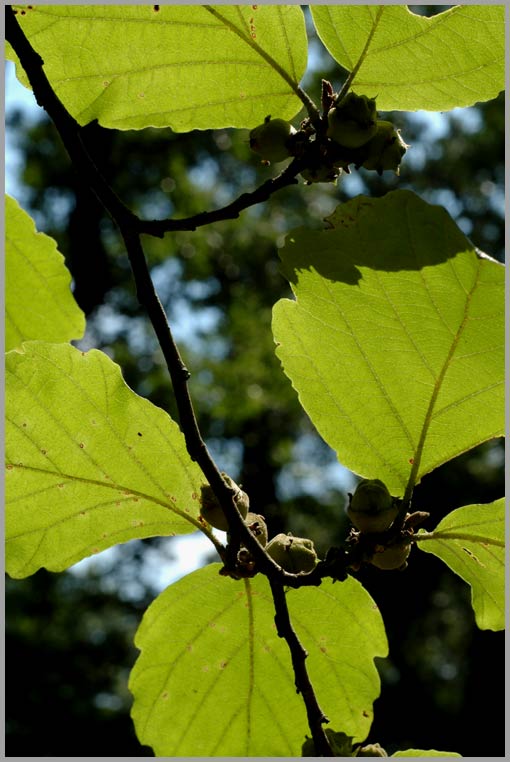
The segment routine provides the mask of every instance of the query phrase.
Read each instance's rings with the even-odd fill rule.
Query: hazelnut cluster
[[[391,527],[399,512],[401,501],[391,496],[385,484],[380,479],[362,479],[353,494],[349,496],[349,502],[347,506],[347,515],[361,536],[378,535],[387,531]],[[410,553],[411,547],[409,542],[398,540],[386,545],[377,543],[373,543],[373,551],[367,560],[373,565],[384,570],[405,569],[407,565],[407,559]]]
[[[319,560],[314,547],[313,541],[306,538],[295,537],[290,534],[278,534],[268,542],[268,531],[264,517],[249,510],[250,503],[248,495],[226,474],[222,472],[222,477],[230,488],[234,490],[234,501],[246,525],[271,558],[284,570],[293,573],[308,572],[314,569]],[[204,484],[201,488],[201,503],[200,514],[203,520],[215,528],[229,532],[229,527],[227,519],[210,485]],[[237,561],[245,576],[250,576],[256,572],[254,558],[248,549],[242,546],[237,553]]]
[[[307,165],[300,173],[308,184],[318,182],[335,182],[342,172],[350,173],[349,165],[376,171],[380,176],[384,170],[391,170],[398,174],[401,161],[408,147],[395,127],[391,122],[378,119],[376,100],[365,95],[358,95],[350,91],[340,101],[328,82],[323,82],[323,89],[326,93],[323,97],[324,113],[319,124],[312,124],[308,118],[303,121],[299,131],[283,119],[272,119],[269,115],[262,124],[252,130],[249,137],[250,147],[267,163],[271,162],[278,163],[292,156],[306,160]]]

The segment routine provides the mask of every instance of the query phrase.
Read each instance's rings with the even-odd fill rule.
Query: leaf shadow
[[[458,227],[444,208],[428,204],[413,192],[397,189],[380,198],[361,196],[338,206],[331,216],[325,219],[326,229],[317,232],[301,228],[289,234],[281,252],[283,273],[291,284],[298,284],[300,271],[313,270],[330,281],[358,285],[363,276],[364,267],[387,272],[416,271],[444,263],[462,253],[475,248]]]

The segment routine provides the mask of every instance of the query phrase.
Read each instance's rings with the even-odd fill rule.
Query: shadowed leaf
[[[504,266],[478,254],[442,208],[428,205],[410,191],[397,191],[379,199],[360,197],[339,207],[329,220],[334,229],[319,232],[301,228],[289,234],[281,253],[284,273],[292,284],[297,301],[281,300],[274,307],[273,330],[278,355],[307,413],[327,443],[336,450],[341,463],[362,476],[382,479],[394,495],[402,495],[407,484],[415,485],[421,477],[446,461],[484,441],[504,433]]]

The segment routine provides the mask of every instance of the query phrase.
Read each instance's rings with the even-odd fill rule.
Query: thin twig
[[[296,175],[305,167],[305,161],[298,159],[294,159],[279,175],[266,181],[252,192],[244,193],[229,204],[221,208],[207,212],[201,212],[188,218],[157,220],[138,220],[138,231],[158,237],[162,237],[166,232],[177,231],[193,231],[200,227],[220,221],[238,218],[241,212],[249,207],[265,201],[276,192],[286,187],[297,183]]]
[[[181,425],[190,457],[198,463],[217,497],[230,523],[252,539],[260,546],[243,522],[234,501],[234,492],[225,482],[209,453],[199,431],[187,384],[189,373],[182,360],[174,340],[163,308],[154,288],[141,244],[137,218],[118,198],[98,170],[80,138],[82,129],[65,108],[54,92],[44,72],[42,58],[32,47],[19,25],[12,7],[8,6],[6,10],[6,38],[13,47],[27,75],[37,101],[48,113],[54,124],[74,165],[116,223],[124,240],[136,285],[138,299],[147,312],[162,349],[173,386]]]

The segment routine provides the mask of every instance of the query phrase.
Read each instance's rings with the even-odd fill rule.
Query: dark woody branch
[[[65,147],[75,167],[116,222],[121,223],[138,232],[162,238],[166,232],[179,231],[192,231],[200,227],[219,221],[237,218],[242,211],[249,207],[265,201],[273,194],[283,188],[297,183],[296,175],[303,169],[304,163],[297,158],[277,176],[266,181],[259,187],[250,193],[245,193],[226,206],[216,210],[202,212],[187,218],[176,220],[143,220],[126,207],[102,176],[88,152],[82,139],[82,128],[65,108],[51,87],[43,68],[43,59],[32,47],[17,21],[15,12],[11,6],[6,6],[6,39],[14,49],[29,79],[37,104],[44,108],[54,123]]]
[[[190,457],[198,463],[217,497],[226,515],[235,542],[242,542],[255,557],[258,571],[274,577],[287,586],[319,585],[323,576],[315,570],[309,574],[291,574],[282,570],[263,550],[257,540],[247,528],[235,505],[234,492],[228,487],[211,457],[199,431],[188,386],[189,373],[182,360],[174,340],[163,308],[155,291],[140,240],[140,232],[149,232],[144,226],[154,226],[163,235],[163,227],[171,222],[143,223],[123,204],[97,169],[82,140],[82,128],[68,112],[54,92],[43,69],[43,59],[32,47],[19,25],[12,7],[6,6],[6,39],[12,46],[26,72],[38,104],[45,109],[54,123],[74,166],[97,196],[118,226],[124,241],[135,281],[139,302],[146,310],[161,347],[173,385],[181,425]],[[300,164],[296,158],[279,177],[268,181],[252,193],[244,194],[223,210],[195,215],[188,224],[185,220],[174,223],[188,225],[177,229],[193,229],[210,221],[235,217],[243,209],[268,197],[276,190],[295,182],[293,173]]]
[[[32,47],[18,23],[12,7],[6,7],[6,39],[11,44],[27,74],[38,104],[45,109],[54,123],[74,166],[116,223],[123,238],[133,273],[139,302],[146,310],[163,352],[172,383],[179,414],[179,419],[189,455],[200,467],[224,511],[230,528],[231,544],[234,550],[243,545],[252,553],[258,570],[268,576],[273,594],[278,634],[286,639],[290,650],[295,673],[296,686],[303,698],[316,747],[323,756],[333,756],[322,726],[327,721],[319,707],[304,665],[306,654],[291,625],[286,603],[284,585],[298,587],[304,584],[320,584],[323,575],[312,572],[308,575],[296,575],[285,572],[266,553],[244,522],[235,503],[235,491],[227,485],[200,435],[188,386],[189,373],[182,360],[174,340],[163,308],[154,287],[139,236],[142,232],[163,235],[166,230],[190,230],[217,220],[237,217],[242,209],[266,199],[276,190],[296,182],[295,175],[302,166],[296,158],[279,177],[265,183],[251,194],[245,194],[222,210],[195,216],[189,220],[161,223],[144,223],[125,206],[99,172],[82,141],[82,128],[67,111],[54,92],[44,72],[42,58]],[[227,547],[223,560],[235,572],[235,560]]]

